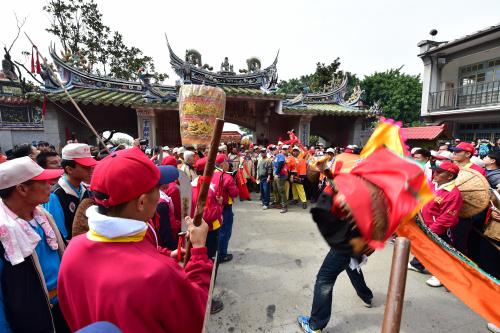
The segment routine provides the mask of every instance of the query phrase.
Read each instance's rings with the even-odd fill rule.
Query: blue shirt
[[[57,281],[60,265],[60,259],[59,255],[58,250],[52,250],[47,243],[45,235],[43,230],[40,225],[33,220],[29,222],[30,224],[38,235],[42,238],[35,249],[40,263],[46,284],[47,290],[51,291],[57,288]],[[37,226],[33,227],[34,223]]]
[[[51,214],[54,219],[59,230],[64,239],[67,239],[68,235],[65,224],[65,218],[63,210],[59,199],[55,193],[51,193],[48,202],[42,205],[44,209],[45,209]]]
[[[278,171],[281,171],[284,166],[286,159],[284,155],[284,154],[279,153],[281,154],[277,154],[272,163],[273,163],[274,173],[276,175],[280,178],[286,178],[287,176],[288,175],[281,173],[283,172],[278,173]]]

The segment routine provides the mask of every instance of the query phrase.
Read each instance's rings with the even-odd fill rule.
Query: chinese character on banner
[[[150,120],[148,119],[144,119],[143,122],[143,135],[142,137],[151,141],[150,134]]]

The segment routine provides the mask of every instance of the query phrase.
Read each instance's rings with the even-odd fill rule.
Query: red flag
[[[39,53],[37,49],[35,47],[36,51],[36,73],[39,74],[41,73],[41,67],[39,59]]]
[[[35,49],[33,45],[32,49],[31,60],[31,73],[35,73],[35,68],[34,55],[34,51]]]

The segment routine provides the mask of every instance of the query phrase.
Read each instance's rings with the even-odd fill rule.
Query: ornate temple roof
[[[254,57],[247,59],[247,69],[239,69],[239,73],[235,72],[233,67],[226,56],[220,67],[220,71],[213,71],[213,67],[207,64],[203,64],[201,54],[197,51],[193,49],[186,51],[184,59],[176,55],[167,39],[167,43],[170,55],[170,62],[174,70],[180,77],[183,83],[203,84],[217,86],[226,86],[242,88],[260,89],[266,92],[273,92],[277,90],[276,86],[278,82],[277,65],[279,50],[273,63],[269,66],[263,69],[261,67],[261,63],[259,59]]]
[[[355,107],[335,104],[321,104],[309,104],[302,106],[283,106],[282,113],[289,115],[316,115],[339,116],[373,116],[377,114],[377,110],[373,109],[363,109]]]

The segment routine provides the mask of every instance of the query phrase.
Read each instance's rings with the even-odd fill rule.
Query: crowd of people
[[[326,148],[322,143],[305,148],[299,142],[244,146],[232,143],[220,145],[203,215],[203,225],[195,226],[192,221],[205,169],[208,150],[206,146],[192,146],[147,148],[147,141],[136,139],[131,147],[120,145],[98,149],[83,143],[70,142],[59,152],[47,142],[20,145],[0,156],[0,255],[0,332],[59,332],[76,331],[103,319],[116,325],[124,332],[201,332],[213,266],[233,260],[229,248],[234,218],[233,203],[238,198],[242,201],[251,200],[251,192],[259,193],[262,209],[276,208],[285,214],[292,205],[305,209],[320,198],[326,185],[325,178],[307,176],[319,161],[324,161],[327,168],[333,168],[338,154],[360,154],[361,148],[354,145]],[[460,218],[459,214],[463,201],[455,182],[461,168],[472,169],[487,179],[492,189],[500,189],[500,139],[496,146],[482,140],[476,144],[457,141],[447,142],[432,150],[416,147],[411,150],[411,158],[423,168],[436,197],[422,209],[423,221],[432,232],[476,262],[484,271],[498,278],[498,239],[484,233],[485,220],[493,219],[500,221],[500,214],[494,205],[471,218]],[[305,332],[316,332],[326,326],[330,318],[332,290],[337,276],[345,269],[364,304],[370,308],[373,294],[366,284],[360,268],[350,269],[350,255],[331,251],[326,257],[316,282],[311,316],[299,316],[299,323]],[[190,184],[189,212],[185,214],[181,192],[182,179]],[[184,242],[187,234],[192,244],[191,257],[185,267],[181,264],[185,255]],[[221,311],[224,305],[222,299],[212,298],[211,313]],[[426,269],[415,257],[407,268],[423,273]],[[442,282],[432,276],[426,283],[437,288]]]

